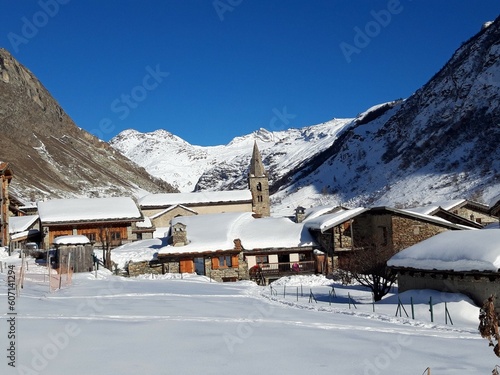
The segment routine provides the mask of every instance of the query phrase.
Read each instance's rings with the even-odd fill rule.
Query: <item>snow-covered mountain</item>
[[[500,194],[500,42],[500,19],[484,27],[458,49],[447,64],[426,84],[407,99],[378,105],[362,113],[355,119],[333,120],[319,125],[277,132],[269,132],[263,129],[246,136],[237,138],[225,146],[207,147],[193,146],[165,131],[143,134],[130,130],[122,133],[110,142],[114,147],[154,175],[174,183],[183,191],[198,189],[218,190],[244,187],[253,141],[258,138],[264,164],[269,170],[274,213],[290,213],[294,207],[325,204],[406,206],[466,197],[488,204],[490,199]]]
[[[226,145],[206,147],[192,145],[165,130],[159,130],[149,133],[143,133],[133,130],[125,130],[111,140],[110,144],[123,154],[143,167],[154,176],[169,181],[181,191],[239,189],[245,188],[247,183],[247,175],[254,142],[256,139],[270,178],[271,184],[302,165],[318,153],[331,147],[339,132],[352,124],[352,119],[335,119],[323,124],[297,129],[273,132],[261,129],[251,134],[236,138]]]

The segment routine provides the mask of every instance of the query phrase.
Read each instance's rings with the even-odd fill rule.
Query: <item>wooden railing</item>
[[[299,265],[298,270],[294,270],[293,266],[294,262],[272,263],[266,264],[262,264],[262,273],[264,277],[273,276],[281,276],[293,274],[307,273],[305,274],[315,273],[316,269],[315,267],[316,263],[315,261],[302,261],[300,262],[295,262]]]

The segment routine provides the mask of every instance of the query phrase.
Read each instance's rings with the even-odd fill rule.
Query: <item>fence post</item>
[[[414,321],[415,317],[414,310],[413,297],[410,297],[411,305],[412,318]]]
[[[431,322],[433,322],[433,309],[432,300],[432,296],[430,296],[429,304],[430,306],[430,310],[429,308],[431,318]]]
[[[297,286],[296,297],[297,302],[299,298],[298,288]]]
[[[286,296],[286,285],[284,285],[283,294],[283,298],[287,297]]]
[[[375,301],[374,294],[372,291],[372,309],[375,314]]]
[[[451,314],[450,316],[449,311],[447,307],[447,302],[445,302],[445,324],[448,324],[448,317],[452,326],[453,324],[451,317]]]

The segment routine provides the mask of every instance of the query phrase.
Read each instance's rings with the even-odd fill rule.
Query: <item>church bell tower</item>
[[[252,157],[250,165],[248,180],[249,188],[252,194],[252,204],[255,217],[266,217],[270,216],[270,204],[269,185],[267,172],[265,170],[262,161],[261,155],[255,140],[254,144]]]

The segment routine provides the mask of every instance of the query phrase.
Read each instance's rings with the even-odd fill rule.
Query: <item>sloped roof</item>
[[[255,219],[249,211],[244,213],[232,213],[212,214],[193,216],[179,217],[172,219],[172,226],[180,222],[186,225],[188,245],[176,247],[172,246],[167,246],[160,249],[159,254],[191,253],[214,251],[220,250],[225,251],[234,249],[234,239],[240,239],[245,252],[257,249],[280,248],[290,248],[314,245],[314,241],[310,233],[304,225],[295,223],[287,218],[277,218],[269,217]]]
[[[114,197],[112,198],[92,198],[70,199],[60,199],[38,202],[38,211],[40,219],[42,223],[68,223],[81,222],[110,221],[114,220],[119,221],[135,221],[142,220],[143,217],[135,203],[131,198],[123,197]]]
[[[311,219],[304,221],[304,224],[307,228],[319,230],[323,232],[331,228],[341,224],[355,217],[364,212],[369,210],[366,208],[361,207],[353,209],[339,211],[331,214],[327,214],[315,217]]]
[[[215,191],[213,192],[207,191],[188,193],[172,193],[150,194],[139,199],[139,204],[141,208],[154,207],[166,207],[174,205],[186,205],[201,204],[220,203],[243,202],[251,202],[252,198],[250,190],[233,190],[229,191]]]
[[[490,271],[499,272],[500,264],[500,229],[482,229],[484,230],[462,231],[449,231],[441,233],[406,249],[395,255],[387,262],[388,266],[395,267],[428,270],[469,271]]]
[[[38,220],[39,216],[37,215],[28,215],[24,216],[13,216],[9,218],[9,233],[12,234],[21,232],[26,231],[31,228],[34,223]]]

